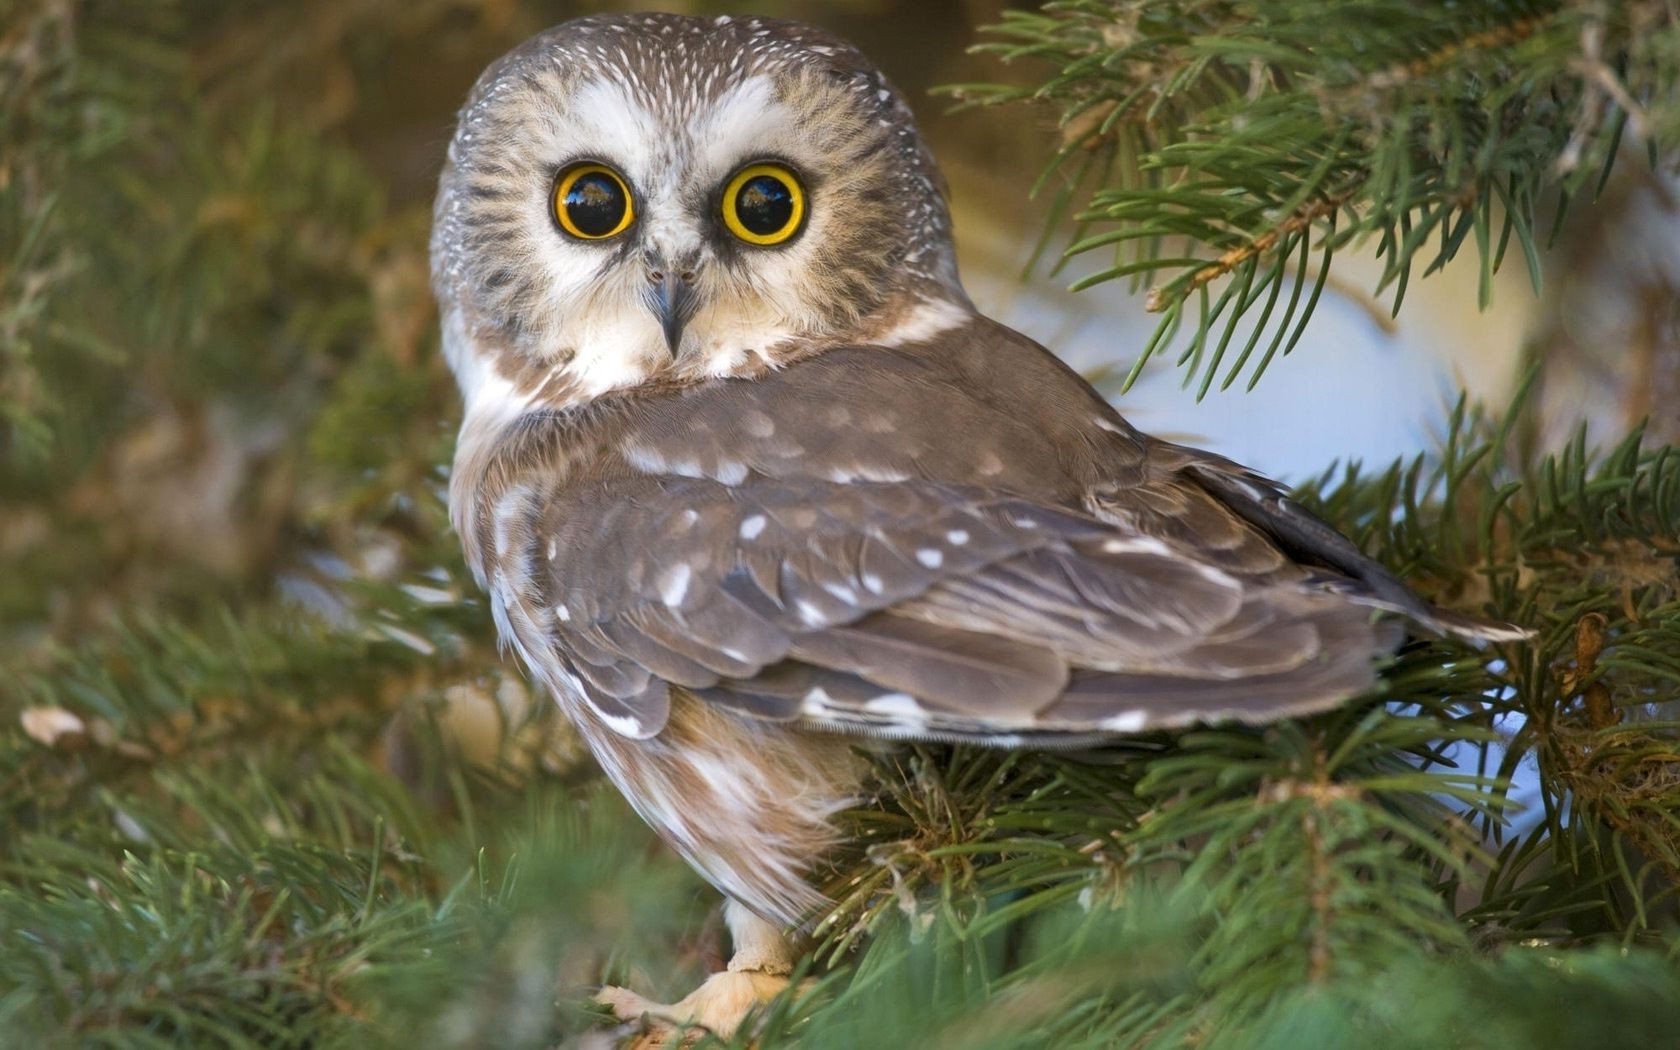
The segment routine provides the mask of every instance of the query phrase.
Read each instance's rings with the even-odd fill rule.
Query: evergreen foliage
[[[470,67],[565,13],[452,0],[311,0],[290,11],[232,12],[204,1],[11,0],[0,23],[0,899],[0,1045],[547,1047],[600,1030],[587,990],[604,979],[680,994],[719,953],[715,895],[656,844],[492,644],[493,629],[448,534],[440,490],[457,411],[425,291],[426,192],[391,187],[361,149],[349,94],[375,92],[399,39],[447,35]],[[1438,453],[1382,468],[1332,467],[1302,495],[1434,601],[1535,627],[1534,642],[1481,651],[1439,639],[1414,640],[1385,668],[1381,693],[1326,715],[1257,729],[1196,728],[1094,753],[1009,753],[937,746],[873,753],[875,794],[847,815],[857,848],[836,862],[808,967],[814,986],[768,1011],[760,1045],[1573,1047],[1666,1045],[1680,1029],[1680,452],[1641,441],[1530,456],[1511,438],[1522,404],[1487,414],[1462,405]],[[1143,276],[1175,329],[1203,385],[1257,372],[1306,323],[1330,256],[1365,236],[1382,246],[1397,310],[1408,274],[1473,243],[1488,267],[1542,250],[1546,193],[1562,189],[1584,210],[1622,140],[1626,163],[1664,162],[1680,133],[1680,32],[1664,4],[1078,0],[1004,17],[1007,53],[1050,65],[1043,86],[964,90],[986,101],[1044,101],[1063,112],[1055,226],[1079,225],[1072,251],[1119,246],[1114,276]]]
[[[1050,68],[1037,87],[971,85],[956,92],[977,103],[1048,102],[1060,108],[1062,136],[1049,174],[1066,173],[1052,208],[1057,219],[1071,212],[1079,233],[1066,256],[1112,249],[1113,263],[1080,280],[1081,288],[1124,276],[1151,285],[1149,304],[1163,319],[1130,376],[1184,332],[1181,361],[1204,395],[1215,381],[1227,388],[1248,370],[1251,387],[1274,357],[1298,343],[1339,249],[1374,240],[1384,265],[1378,288],[1399,312],[1412,273],[1428,276],[1470,244],[1480,260],[1483,306],[1508,249],[1518,248],[1538,290],[1542,238],[1536,222],[1548,190],[1562,194],[1549,208],[1555,231],[1569,200],[1601,188],[1628,133],[1655,163],[1680,150],[1680,120],[1670,98],[1679,68],[1675,12],[1661,2],[1434,2],[1263,0],[1255,3],[1063,0],[1036,12],[1008,11],[985,50]],[[1239,344],[1239,321],[1258,305],[1260,316]]]

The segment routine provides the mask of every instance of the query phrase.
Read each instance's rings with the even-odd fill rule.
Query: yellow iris
[[[786,242],[800,230],[805,216],[806,205],[804,191],[799,179],[791,170],[779,164],[765,162],[749,165],[734,176],[725,188],[722,201],[722,214],[726,228],[739,239],[753,245],[772,246]]]
[[[612,169],[597,163],[583,163],[568,169],[557,182],[553,200],[553,209],[557,221],[566,233],[583,240],[600,240],[615,236],[629,227],[635,216],[631,195],[623,179]]]

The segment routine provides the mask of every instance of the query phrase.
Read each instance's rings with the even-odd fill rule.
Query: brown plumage
[[[1482,638],[1517,634],[1434,610],[1267,480],[1219,457],[1144,436],[1042,346],[974,312],[957,280],[938,176],[901,99],[853,48],[816,30],[783,22],[640,16],[568,22],[491,66],[463,113],[439,196],[433,265],[449,353],[469,403],[451,491],[455,521],[508,644],[548,687],[636,809],[726,894],[766,921],[793,926],[819,901],[804,878],[834,841],[829,819],[859,787],[846,734],[1053,747],[1200,721],[1260,722],[1325,709],[1374,686],[1373,660],[1395,646],[1403,623]],[[717,220],[731,173],[768,160],[809,198],[805,225],[774,247],[747,244]],[[610,165],[636,200],[636,221],[601,244],[567,235],[554,221],[552,186],[579,157]],[[682,269],[684,315],[647,290]]]

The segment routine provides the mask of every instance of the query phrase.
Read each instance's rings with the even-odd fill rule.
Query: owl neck
[[[775,318],[702,314],[691,327],[693,334],[674,355],[650,325],[647,331],[625,324],[585,326],[542,335],[541,344],[523,345],[530,338],[506,334],[455,307],[444,318],[444,348],[463,394],[468,421],[495,428],[534,408],[563,409],[645,386],[690,386],[723,378],[752,378],[829,349],[861,345],[897,346],[923,341],[973,320],[977,313],[953,275],[952,280],[912,279],[864,316],[834,329],[807,333]]]

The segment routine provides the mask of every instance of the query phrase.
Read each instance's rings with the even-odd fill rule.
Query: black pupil
[[[587,236],[604,236],[614,232],[622,221],[627,207],[625,193],[616,179],[603,172],[591,172],[578,176],[568,189],[564,202],[568,217],[576,230]]]
[[[759,175],[748,180],[739,190],[736,201],[736,212],[741,225],[749,231],[761,237],[783,232],[793,217],[794,205],[792,190],[781,180],[771,175]]]

